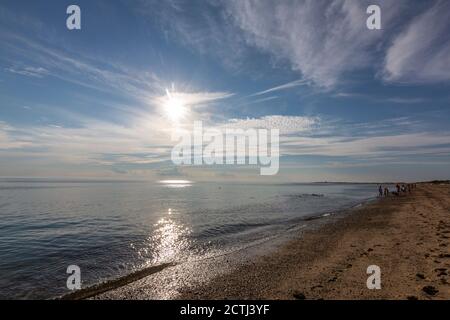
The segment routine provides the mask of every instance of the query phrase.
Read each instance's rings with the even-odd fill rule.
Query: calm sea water
[[[66,293],[67,267],[74,264],[81,268],[83,287],[116,277],[153,265],[169,262],[179,262],[222,254],[284,232],[308,216],[330,212],[352,206],[376,195],[376,186],[368,184],[306,184],[272,185],[217,183],[196,183],[187,181],[137,182],[63,181],[27,180],[0,180],[0,299],[50,298]]]

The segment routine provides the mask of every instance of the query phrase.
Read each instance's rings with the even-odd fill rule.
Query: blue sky
[[[0,176],[53,177],[98,177],[159,179],[180,177],[193,180],[320,181],[328,180],[355,181],[415,180],[449,178],[450,166],[450,1],[244,1],[240,0],[214,1],[143,1],[17,1],[3,0],[0,7]],[[251,126],[280,129],[280,173],[272,177],[260,177],[258,169],[249,167],[175,167],[170,160],[172,125],[160,105],[168,90],[177,94],[189,110],[185,123],[200,119],[210,127]],[[81,7],[82,29],[70,31],[66,27],[66,9],[72,3]],[[366,8],[370,3],[381,6],[382,30],[368,30]]]

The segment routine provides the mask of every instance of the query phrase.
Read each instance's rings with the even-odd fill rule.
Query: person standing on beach
[[[383,190],[382,185],[379,185],[379,189],[378,187],[379,193],[379,197],[382,197],[383,195]]]
[[[387,197],[389,196],[389,191],[388,187],[385,187],[384,190],[384,196]]]
[[[400,194],[400,185],[398,184],[396,185],[397,191],[397,193]]]

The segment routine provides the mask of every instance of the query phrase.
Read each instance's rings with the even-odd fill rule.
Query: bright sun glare
[[[167,90],[167,95],[166,100],[164,104],[164,110],[167,116],[171,121],[175,122],[179,122],[185,115],[187,111],[186,106],[184,102],[181,98],[177,97],[173,94],[168,91]]]

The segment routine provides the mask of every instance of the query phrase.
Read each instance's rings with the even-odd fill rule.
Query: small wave
[[[232,234],[241,232],[246,230],[249,229],[268,226],[269,225],[273,225],[273,222],[269,223],[242,223],[230,224],[220,225],[215,227],[209,228],[203,231],[199,234],[196,236],[199,238],[203,238],[203,237],[207,238],[213,236],[217,236],[227,234]]]
[[[298,194],[290,195],[290,197],[299,198],[322,198],[326,196],[323,194],[314,193],[308,194],[304,193],[302,194]]]

